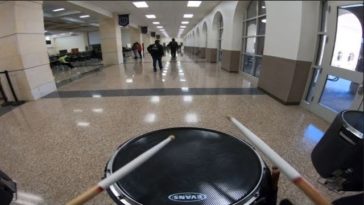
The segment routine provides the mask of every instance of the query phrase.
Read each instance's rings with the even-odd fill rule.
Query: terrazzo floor
[[[233,115],[259,136],[290,163],[330,199],[334,199],[344,195],[329,191],[317,182],[318,176],[314,169],[310,159],[310,153],[328,126],[327,122],[299,106],[285,106],[265,94],[239,95],[187,95],[182,93],[178,95],[158,96],[159,95],[133,96],[58,97],[46,98],[26,103],[0,116],[0,168],[18,182],[19,198],[12,204],[54,205],[63,204],[100,180],[103,175],[106,163],[118,146],[129,139],[154,130],[172,127],[201,127],[225,132],[241,139],[246,139],[224,116]],[[256,88],[255,84],[239,74],[226,72],[220,69],[218,65],[197,61],[185,56],[178,62],[164,61],[166,76],[159,72],[153,73],[150,61],[131,63],[109,67],[59,88],[60,91],[80,91],[130,89],[166,88]],[[279,199],[288,198],[298,205],[313,204],[282,175],[279,184]],[[110,205],[114,203],[106,193],[102,193],[87,204]]]

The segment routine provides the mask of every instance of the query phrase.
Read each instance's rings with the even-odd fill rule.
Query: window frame
[[[243,26],[242,37],[242,45],[241,54],[240,58],[241,58],[240,72],[242,72],[245,74],[251,75],[250,73],[246,72],[246,68],[244,67],[245,63],[245,59],[248,55],[254,58],[252,67],[253,69],[253,73],[252,71],[254,77],[260,77],[258,76],[257,75],[256,62],[255,58],[259,58],[262,59],[263,55],[264,54],[259,54],[257,53],[258,43],[258,38],[263,38],[263,43],[265,40],[265,31],[263,35],[258,33],[259,29],[259,20],[267,17],[266,10],[265,8],[264,13],[259,13],[260,11],[259,9],[263,4],[266,8],[266,4],[265,1],[259,0],[260,1],[255,1],[256,3],[255,10],[256,16],[247,18],[248,11],[249,9],[253,9],[249,7],[255,2],[251,1],[249,2],[244,18],[242,22]],[[256,40],[254,44],[254,53],[250,53],[246,52],[246,50],[247,42],[249,38],[255,38]],[[246,22],[252,21],[255,20],[255,24],[256,26],[255,31],[255,35],[247,35],[248,29],[247,30],[248,23]],[[263,45],[263,49],[264,51],[264,47]]]

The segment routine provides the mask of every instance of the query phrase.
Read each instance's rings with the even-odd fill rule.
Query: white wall
[[[140,44],[140,34],[141,34],[139,29],[132,27],[128,26],[130,27],[121,27],[122,39],[122,43],[123,47],[127,47],[127,45],[131,45],[132,46],[137,40]]]
[[[319,1],[305,1],[302,5],[302,13],[303,15],[301,24],[300,41],[300,45],[297,57],[297,60],[307,61],[309,62],[313,61],[316,42],[318,29],[319,25],[320,3]]]
[[[288,59],[297,60],[312,61],[315,46],[315,42],[318,26],[319,19],[318,16],[319,2],[311,1],[266,1],[267,9],[266,35],[265,42],[264,55],[274,56]]]
[[[53,50],[55,50],[57,54],[58,53],[60,49],[61,50],[67,49],[69,53],[71,50],[73,48],[78,48],[79,51],[85,51],[86,47],[87,46],[88,46],[86,35],[87,34],[83,33],[81,34],[76,36],[72,36],[60,37],[54,38],[54,46]]]
[[[101,44],[101,40],[99,31],[96,31],[92,32],[88,32],[89,45]]]

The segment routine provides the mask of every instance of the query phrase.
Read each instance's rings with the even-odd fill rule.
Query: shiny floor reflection
[[[187,62],[180,62],[186,82],[180,82],[178,65],[171,62],[166,72],[166,87],[178,88],[183,94],[175,96],[152,95],[148,96],[114,96],[106,97],[101,94],[97,94],[84,98],[46,98],[27,103],[8,112],[0,117],[0,168],[18,182],[18,188],[26,193],[31,193],[42,198],[45,204],[59,205],[64,203],[101,179],[106,163],[120,144],[132,138],[154,130],[172,127],[199,127],[217,130],[245,140],[238,130],[226,119],[225,115],[232,115],[243,123],[281,155],[332,200],[343,195],[331,192],[315,181],[319,178],[310,160],[310,154],[321,135],[321,131],[326,131],[328,123],[298,106],[285,106],[266,95],[193,95],[188,92],[195,87],[211,88],[226,87],[239,88],[254,85],[240,75],[218,70],[215,64]],[[137,66],[140,70],[122,66],[114,66],[63,87],[64,90],[92,90],[130,88],[163,88],[161,73],[154,75],[146,63]],[[289,198],[297,204],[313,204],[282,175],[279,185],[279,198]],[[114,204],[107,194],[103,193],[88,204]],[[129,84],[125,81],[130,78],[134,79]]]
[[[145,88],[178,88],[182,87],[201,88],[253,88],[257,87],[256,83],[250,82],[247,78],[242,75],[227,72],[221,69],[219,64],[214,64],[203,62],[196,62],[186,55],[182,57],[178,57],[178,61],[172,61],[167,57],[165,57],[163,63],[164,67],[163,71],[153,72],[152,63],[150,58],[148,55],[144,61],[138,60],[123,64],[108,67],[98,72],[90,74],[79,80],[68,84],[61,87],[60,90],[64,91],[69,90],[99,90]]]

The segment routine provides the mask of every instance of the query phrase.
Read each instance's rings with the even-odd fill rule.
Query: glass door
[[[354,110],[362,109],[363,95],[363,3],[356,1],[326,1],[327,16],[325,19],[327,22],[327,31],[321,36],[323,39],[319,38],[319,47],[322,51],[322,66],[314,67],[312,74],[312,78],[306,93],[305,101],[309,109],[330,122],[334,119],[338,112],[349,109]]]

